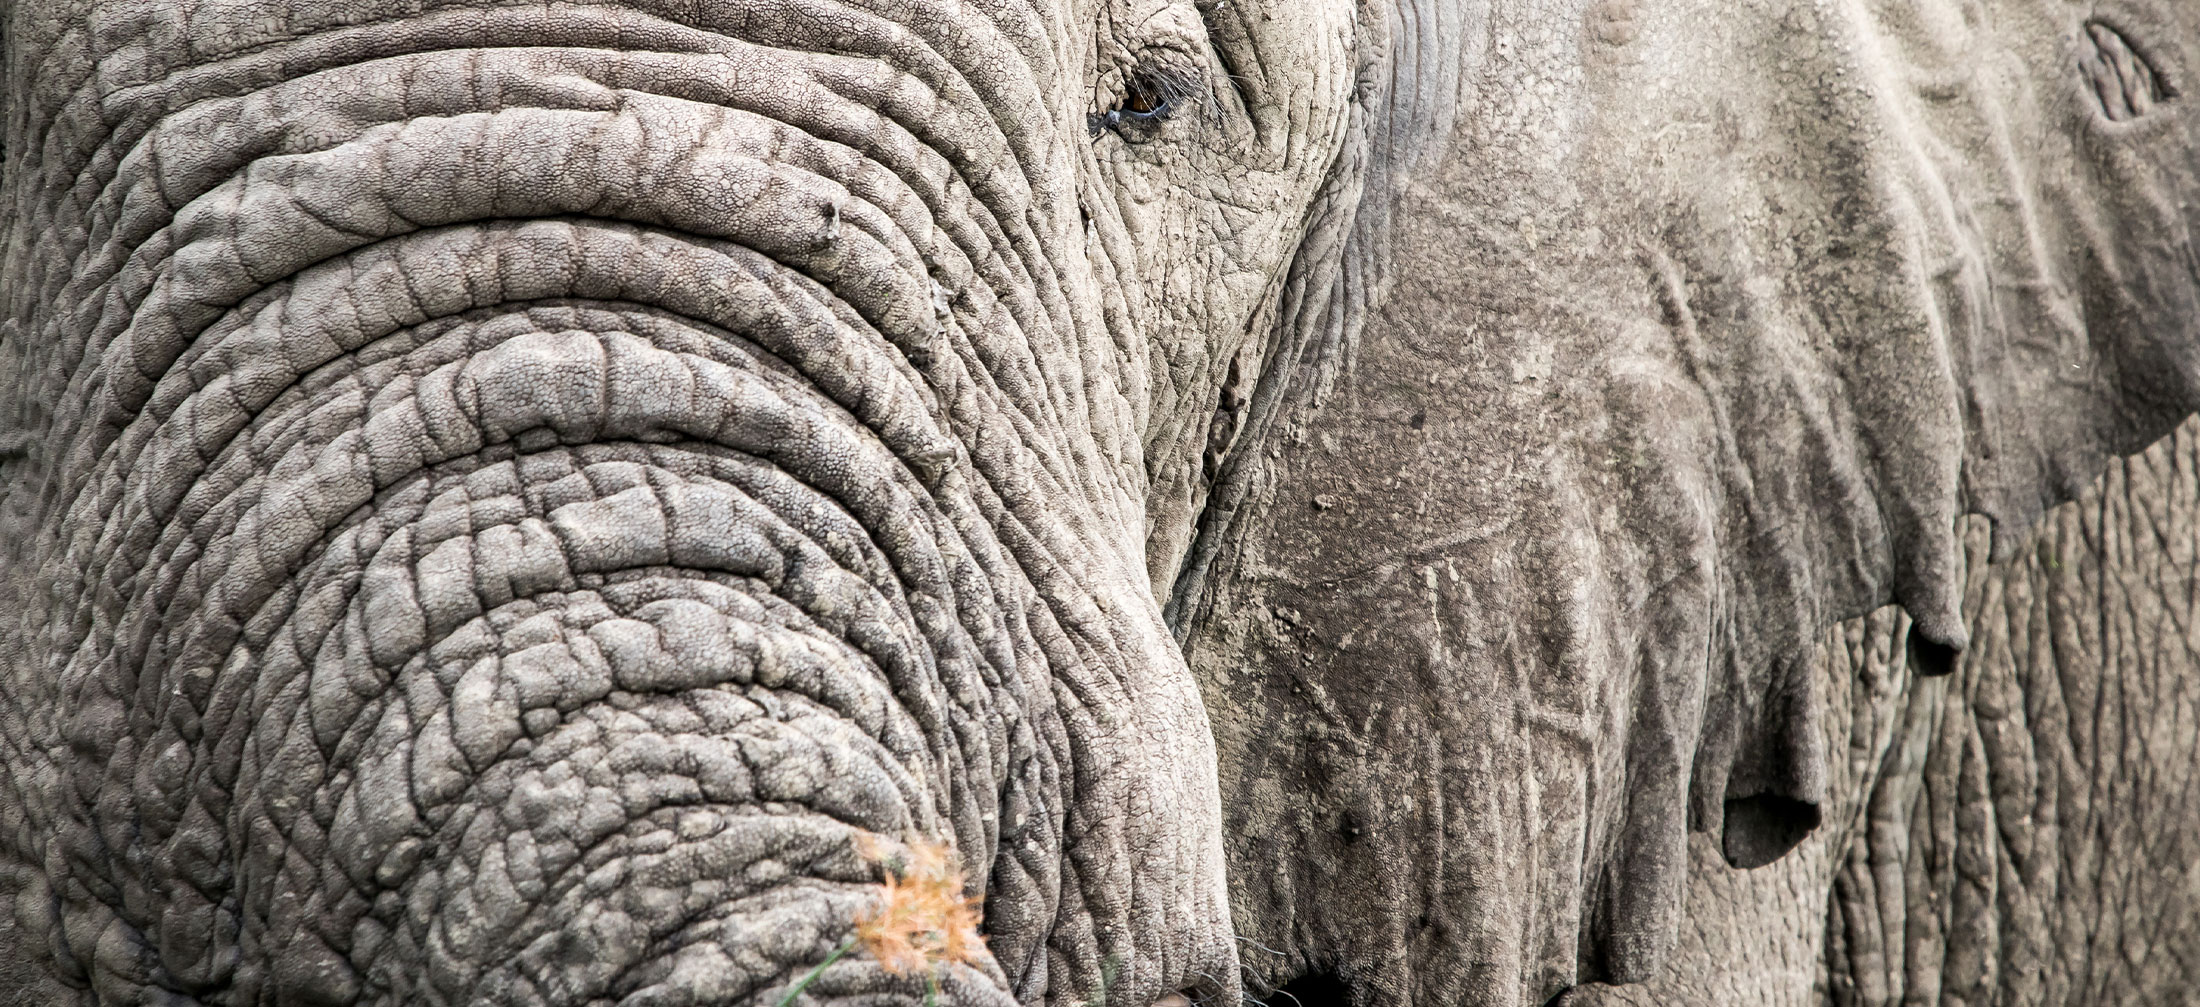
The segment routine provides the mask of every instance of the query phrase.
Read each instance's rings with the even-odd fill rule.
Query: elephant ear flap
[[[2200,5],[2165,3],[2110,23],[2087,21],[2055,43],[2071,59],[2035,61],[2033,87],[2047,96],[2035,135],[2012,137],[2010,143],[1950,145],[1919,172],[1941,180],[1927,195],[1952,253],[1936,289],[1957,371],[1965,380],[1968,434],[1963,481],[1967,508],[1992,519],[1994,559],[2015,556],[2044,511],[2084,493],[2113,459],[2144,450],[2200,407],[2200,262],[2193,238],[2191,207],[2200,206],[2200,108],[2180,94],[2177,82],[2200,54]],[[1993,95],[2005,109],[2020,107],[2014,95]]]
[[[1999,331],[1983,328],[1972,347],[1978,362],[1970,392],[1972,430],[1964,472],[1968,506],[1993,522],[1992,556],[1998,563],[2019,553],[2045,510],[2083,495],[2113,459],[2142,451],[2200,408],[2200,300],[2195,297],[2195,255],[2183,220],[2148,219],[2162,202],[2172,207],[2200,200],[2200,183],[2167,188],[2151,177],[2131,177],[2097,186],[2096,209],[2106,218],[2075,234],[2062,288],[2051,294],[1998,289]],[[2200,151],[2185,151],[2178,158],[2191,164]]]
[[[2184,67],[2200,65],[2200,4],[2160,4],[2106,23],[2023,17],[1949,41],[1951,66],[2021,68],[2021,72],[1950,72],[1930,101],[1906,79],[1867,74],[1848,118],[1884,126],[1864,133],[1785,120],[1772,135],[1809,139],[1810,184],[1781,196],[1792,217],[1812,222],[1785,239],[1803,253],[1783,268],[1768,230],[1742,242],[1759,256],[1730,275],[1780,274],[1798,312],[1756,309],[1745,295],[1732,297],[1722,349],[1752,369],[1789,375],[1793,420],[1762,406],[1739,451],[1754,482],[1740,512],[1756,520],[1731,548],[1730,560],[1759,573],[1732,587],[1742,597],[1798,591],[1820,602],[1800,623],[1778,610],[1757,654],[1815,643],[1791,636],[1898,601],[1911,615],[1910,664],[1923,675],[1951,671],[1965,646],[1963,515],[1988,517],[1995,560],[2014,557],[2046,510],[2084,494],[2113,459],[2142,451],[2200,408],[2200,253],[2195,247],[2192,208],[2200,205],[2200,108],[2179,92]],[[1731,234],[1691,250],[1697,260],[1717,261]],[[1794,536],[1764,513],[1809,526]],[[1737,219],[1710,205],[1705,219]]]

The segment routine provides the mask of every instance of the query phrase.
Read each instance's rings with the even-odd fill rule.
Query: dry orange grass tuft
[[[883,856],[878,841],[867,836],[860,838],[858,852],[871,860],[884,862],[887,869],[879,901],[856,920],[855,941],[893,975],[928,971],[941,964],[978,964],[984,952],[984,939],[979,932],[979,900],[963,895],[963,877],[953,849],[947,844],[920,839],[907,845],[899,856]]]

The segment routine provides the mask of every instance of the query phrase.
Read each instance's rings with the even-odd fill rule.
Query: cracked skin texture
[[[6,5],[0,230],[0,992],[34,1004],[763,1004],[834,949],[875,891],[868,836],[949,841],[982,902],[990,956],[938,976],[949,1003],[1145,1003],[1238,995],[1240,950],[1254,991],[1326,971],[1364,1004],[1505,1004],[1803,989],[1847,1002],[2131,1002],[2183,979],[2179,889],[2142,879],[2191,859],[2144,815],[2179,822],[2177,658],[2152,615],[2192,565],[2170,534],[2121,535],[2185,484],[2136,462],[2037,569],[1976,562],[2024,556],[2041,515],[2194,408],[2191,67],[2200,30],[2189,4],[1517,0],[576,3],[59,0]],[[807,1000],[916,1004],[927,984],[853,955],[818,976]],[[1149,124],[1106,115],[1149,80],[1193,83],[1178,116]],[[2102,864],[2122,890],[2163,893],[2149,926],[2107,926]],[[1729,939],[1769,917],[1820,931],[1772,948]],[[2124,681],[2170,726],[2125,728]]]

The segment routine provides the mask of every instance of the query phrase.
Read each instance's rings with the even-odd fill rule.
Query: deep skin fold
[[[1072,999],[1099,986],[1132,1001],[1183,987],[1234,996],[1236,968],[1220,894],[1210,753],[1196,692],[1160,622],[1143,563],[1146,395],[1184,375],[1133,378],[1147,336],[1103,327],[1082,253],[1093,154],[1069,129],[1089,96],[1047,44],[1091,12],[1002,3],[980,10],[742,7],[712,25],[599,7],[444,12],[316,30],[314,12],[243,26],[216,12],[109,6],[84,21],[14,10],[17,53],[96,73],[44,72],[27,109],[43,156],[10,173],[9,290],[10,422],[44,429],[34,491],[5,494],[18,617],[0,637],[8,671],[11,792],[57,803],[15,802],[4,847],[9,934],[40,934],[29,995],[108,1002],[159,993],[198,1002],[727,1003],[771,998],[839,942],[878,877],[853,838],[951,840],[984,904],[991,956],[936,976],[955,1001]],[[1327,160],[1318,153],[1263,184],[1277,211],[1245,267],[1279,269]],[[856,956],[820,975],[807,997],[918,999],[928,984]],[[1244,297],[1205,325],[1228,356],[1257,304]]]

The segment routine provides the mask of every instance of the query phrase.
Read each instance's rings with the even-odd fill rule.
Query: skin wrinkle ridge
[[[361,345],[361,350],[356,350],[356,352],[365,352],[365,350],[370,350],[370,345]],[[440,321],[440,319],[436,319],[436,317],[430,317],[422,325],[426,323],[433,323],[433,321]],[[757,347],[758,352],[767,352],[761,347]],[[482,310],[482,308],[473,308],[473,310]],[[415,328],[419,328],[417,324]],[[388,339],[386,335],[384,339]]]
[[[393,488],[390,492],[395,492],[397,491]]]

